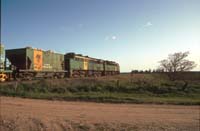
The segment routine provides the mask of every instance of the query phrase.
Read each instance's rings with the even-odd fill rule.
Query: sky
[[[123,72],[128,72],[134,70],[156,69],[159,65],[159,61],[166,58],[170,54],[177,52],[182,52],[189,51],[190,53],[188,59],[195,61],[198,65],[194,70],[200,70],[200,0],[1,0],[1,43],[3,43],[7,49],[20,48],[29,46],[46,50],[53,50],[56,52],[62,53],[73,52],[97,58],[116,61],[120,64],[120,70]]]

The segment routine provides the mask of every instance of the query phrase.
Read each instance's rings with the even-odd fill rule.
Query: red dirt
[[[85,102],[77,102],[55,101],[41,100],[27,99],[8,97],[0,97],[1,101],[1,119],[0,123],[1,131],[12,130],[25,130],[23,131],[32,130],[187,130],[196,131],[200,130],[200,106],[188,106],[166,105],[135,104],[108,104]]]

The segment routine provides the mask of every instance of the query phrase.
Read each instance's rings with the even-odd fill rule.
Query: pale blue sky
[[[113,60],[119,62],[122,71],[129,71],[133,69],[155,69],[158,65],[158,61],[167,57],[169,53],[172,53],[182,51],[190,51],[190,59],[195,61],[199,66],[194,70],[200,70],[200,0],[2,0],[1,18],[1,42],[8,48],[19,48],[29,46],[46,50],[50,49],[60,53],[71,52],[81,53],[81,54],[104,59]]]

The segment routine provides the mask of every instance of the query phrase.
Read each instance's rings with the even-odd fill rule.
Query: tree
[[[195,66],[196,68],[196,65],[194,61],[187,60],[186,57],[188,57],[189,53],[190,52],[177,52],[179,53],[169,54],[169,55],[167,59],[162,60],[158,63],[160,63],[160,69],[162,69],[166,72],[179,72],[192,70]]]

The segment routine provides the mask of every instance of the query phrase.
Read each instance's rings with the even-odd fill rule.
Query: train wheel
[[[15,73],[14,75],[14,79],[17,81],[21,81],[21,79],[19,75],[19,73]]]
[[[59,73],[59,78],[62,79],[66,76],[64,75],[66,74],[62,73],[60,75]]]
[[[7,79],[8,78],[6,74],[0,74],[0,82],[5,82]]]
[[[27,74],[25,78],[23,79],[28,80],[32,80],[33,78],[33,74]]]

